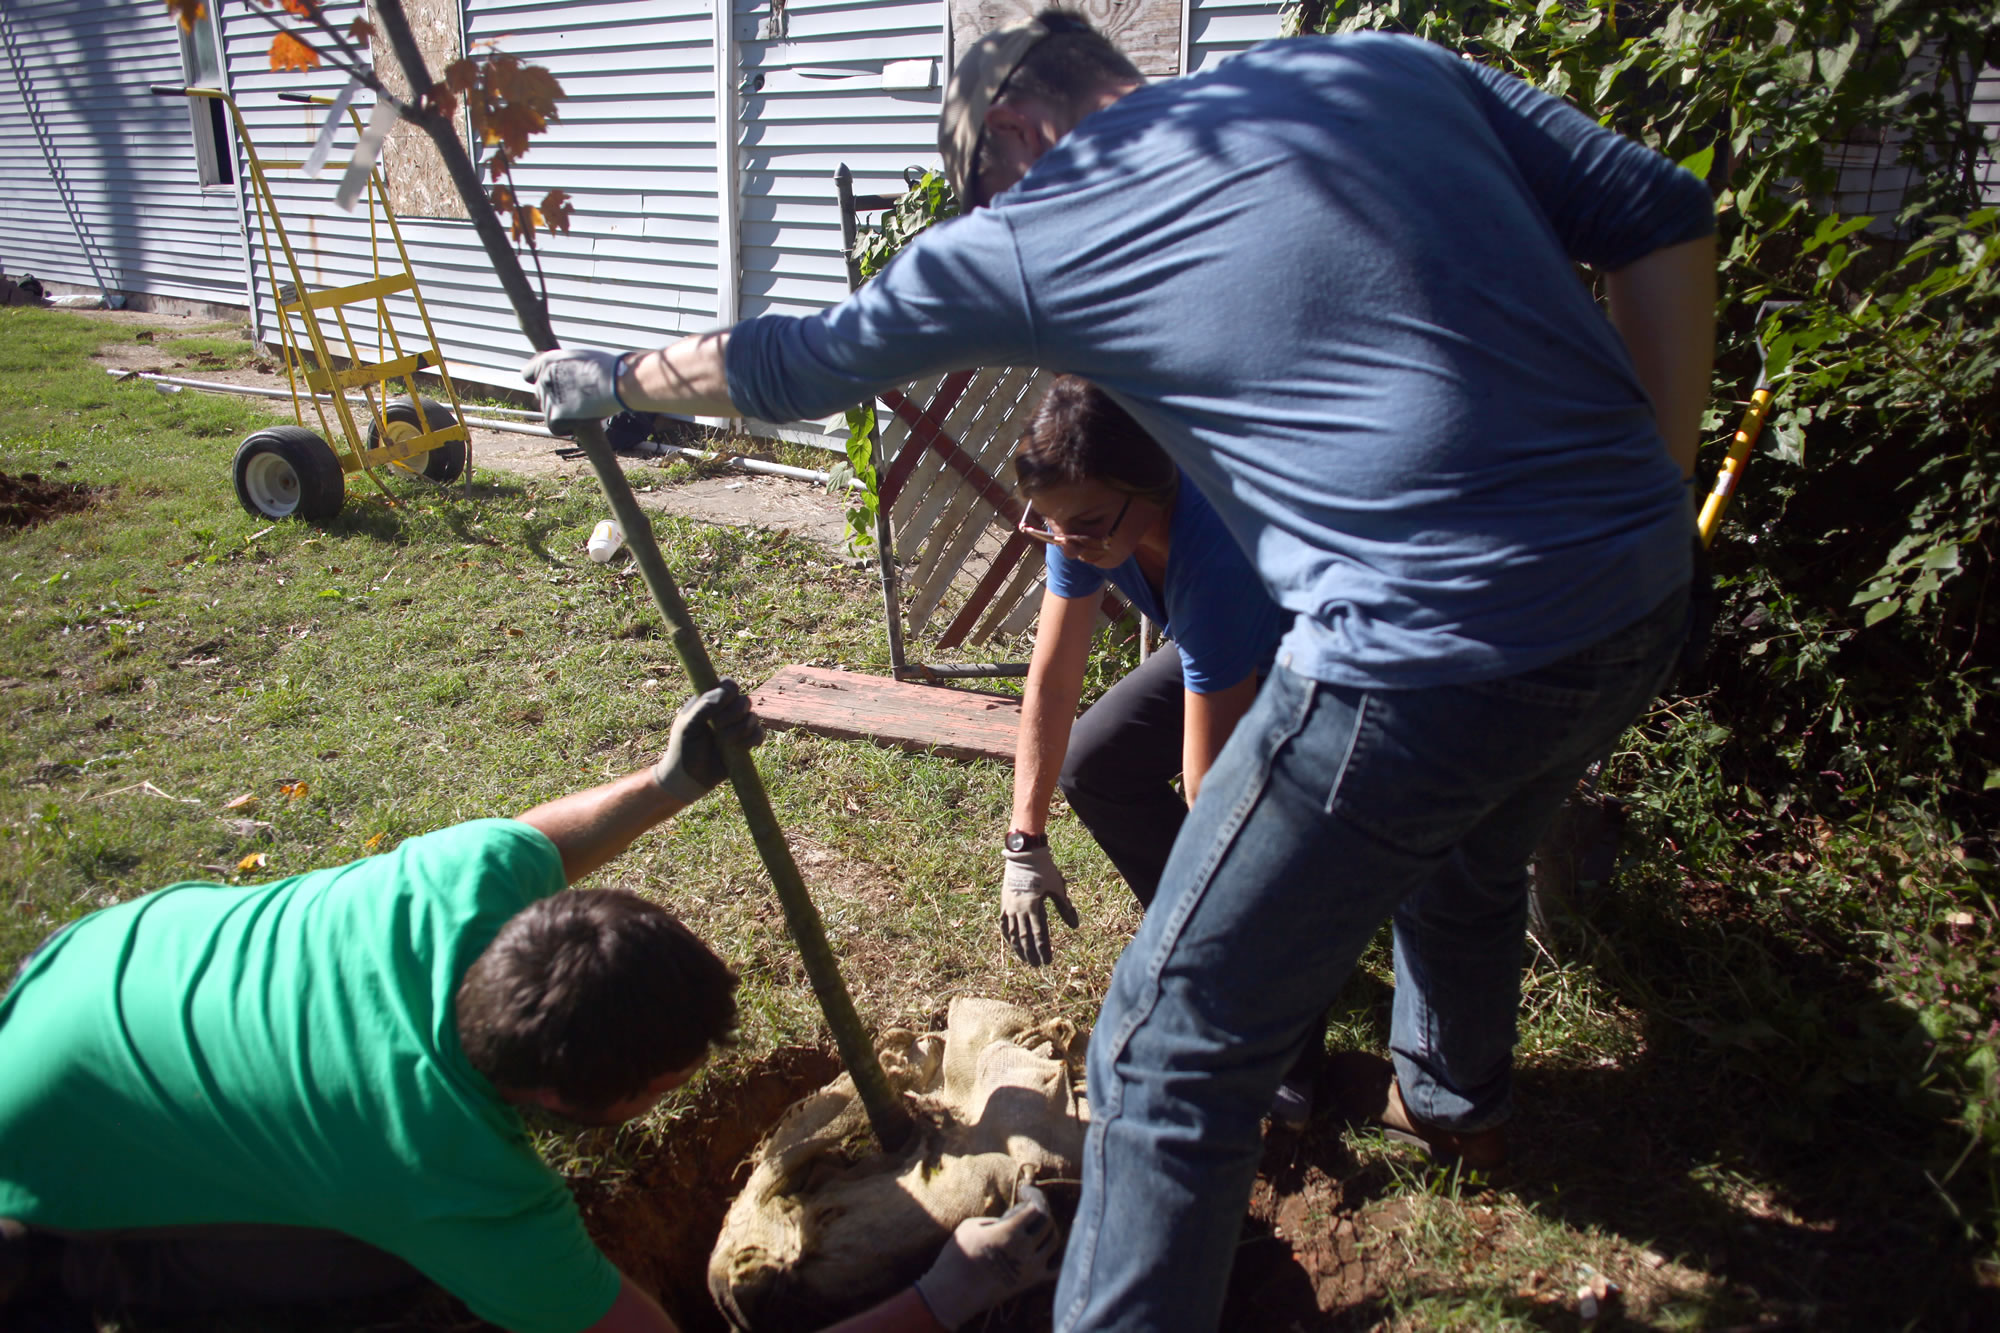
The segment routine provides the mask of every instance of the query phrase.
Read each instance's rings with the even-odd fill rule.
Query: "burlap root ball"
[[[730,1209],[710,1259],[709,1284],[717,1306],[737,1329],[761,1333],[808,1333],[888,1297],[921,1276],[961,1220],[1005,1211],[1021,1181],[1075,1176],[1087,1120],[1081,1077],[1082,1049],[1073,1025],[1061,1019],[1038,1024],[1032,1015],[1000,1000],[961,997],[951,1003],[945,1033],[886,1032],[880,1053],[885,1073],[916,1120],[911,1141],[895,1154],[878,1153],[848,1074],[791,1106],[752,1156],[752,1175]]]

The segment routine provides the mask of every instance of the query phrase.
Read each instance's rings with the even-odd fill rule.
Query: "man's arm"
[[[689,701],[677,712],[666,752],[654,766],[597,787],[542,804],[516,817],[547,836],[559,851],[567,881],[572,883],[624,852],[641,834],[680,811],[720,782],[726,774],[716,733],[747,749],[762,743],[763,729],[736,683],[725,679],[719,686]]]
[[[620,1291],[611,1309],[599,1320],[588,1328],[584,1333],[679,1333],[678,1327],[653,1298],[621,1274]]]
[[[1259,686],[1258,678],[1254,673],[1233,686],[1207,693],[1185,692],[1183,755],[1183,783],[1186,799],[1191,806],[1196,799],[1203,779],[1238,723],[1254,702]]]
[[[542,833],[559,849],[566,880],[572,884],[622,854],[640,835],[682,810],[687,803],[668,796],[654,779],[651,767],[608,783],[547,802],[516,816]]]
[[[1716,290],[1715,239],[1712,234],[1655,251],[1607,276],[1609,317],[1623,339],[1654,410],[1660,432],[1684,479],[1693,473],[1702,416],[1711,388]]]
[[[703,416],[730,417],[743,415],[730,400],[726,366],[727,331],[685,337],[656,351],[628,353],[618,383],[618,396],[631,410]]]

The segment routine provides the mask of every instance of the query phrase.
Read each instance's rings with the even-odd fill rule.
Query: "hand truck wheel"
[[[314,432],[297,426],[282,425],[265,428],[245,438],[234,456],[233,471],[236,494],[244,509],[254,517],[269,519],[299,518],[311,522],[323,522],[337,515],[345,499],[345,482],[339,459],[329,444]]]
[[[407,396],[399,396],[385,405],[384,414],[388,427],[387,439],[383,438],[380,423],[370,425],[366,448],[371,450],[425,433],[425,425],[432,432],[459,422],[448,406],[429,399],[422,400],[423,419],[420,424],[416,408]],[[396,466],[420,473],[433,482],[445,483],[457,479],[464,471],[467,454],[465,441],[452,441],[403,460]]]

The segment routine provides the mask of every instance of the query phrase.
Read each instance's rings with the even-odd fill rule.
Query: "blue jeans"
[[[1214,1329],[1259,1156],[1261,1123],[1280,1080],[1383,919],[1394,914],[1397,983],[1391,1044],[1403,1097],[1419,1119],[1468,1132],[1507,1118],[1526,901],[1526,860],[1583,769],[1635,719],[1664,682],[1685,632],[1686,593],[1572,658],[1504,680],[1412,691],[1358,691],[1275,670],[1211,771],[1173,849],[1158,896],[1119,962],[1088,1051],[1090,1110],[1080,1201],[1055,1299],[1058,1331]]]

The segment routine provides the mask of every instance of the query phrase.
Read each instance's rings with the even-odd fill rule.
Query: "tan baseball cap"
[[[1037,18],[1029,18],[985,33],[969,47],[956,66],[944,99],[939,131],[939,148],[952,187],[965,210],[974,206],[969,190],[983,132],[985,114],[1022,60],[1051,30]]]

